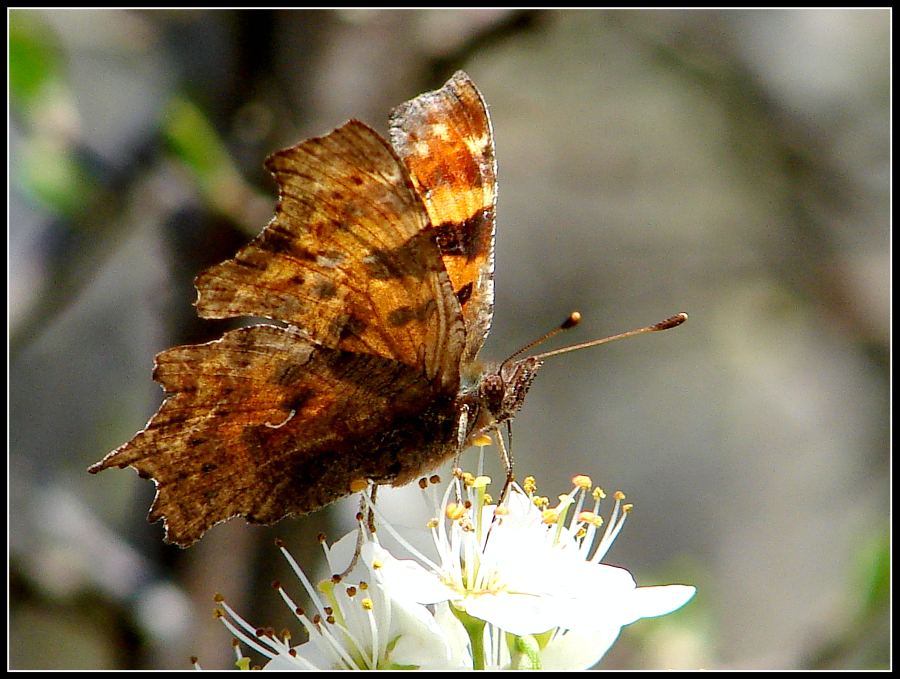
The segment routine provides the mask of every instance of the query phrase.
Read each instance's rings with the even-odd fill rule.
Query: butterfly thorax
[[[471,380],[465,380],[457,400],[458,408],[467,410],[469,420],[466,445],[470,445],[476,437],[496,429],[497,425],[514,417],[523,405],[526,394],[543,362],[536,358],[531,357],[510,363],[488,365],[478,371]]]

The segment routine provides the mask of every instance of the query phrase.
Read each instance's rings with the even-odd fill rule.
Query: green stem
[[[484,641],[484,633],[486,622],[471,616],[465,611],[457,608],[451,605],[450,609],[463,625],[469,637],[471,646],[474,670],[484,670],[486,665]]]
[[[518,636],[508,635],[507,639],[507,643],[512,653],[512,667],[515,669],[534,670],[538,670],[542,669],[540,646],[535,636],[531,635]]]

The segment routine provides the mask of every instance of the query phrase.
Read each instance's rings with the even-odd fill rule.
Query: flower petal
[[[629,624],[641,618],[660,616],[674,611],[686,604],[695,594],[696,588],[692,586],[680,585],[668,585],[664,586],[637,587],[629,601],[627,621],[622,624]]]
[[[457,596],[453,590],[442,583],[436,575],[413,560],[401,560],[394,557],[382,547],[374,543],[367,543],[362,546],[361,556],[377,580],[385,586],[393,598],[400,598],[422,604],[430,604],[448,600]]]
[[[559,634],[546,646],[541,655],[543,670],[582,670],[589,669],[598,663],[616,640],[621,628],[616,626],[611,626],[590,632],[576,631],[569,631],[564,634]]]

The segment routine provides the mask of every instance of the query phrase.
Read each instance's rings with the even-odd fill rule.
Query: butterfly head
[[[532,383],[539,368],[543,365],[543,361],[533,356],[513,362],[506,362],[502,364],[494,371],[488,372],[483,378],[479,386],[479,397],[480,405],[489,412],[494,423],[499,423],[512,418],[522,407],[526,394]]]

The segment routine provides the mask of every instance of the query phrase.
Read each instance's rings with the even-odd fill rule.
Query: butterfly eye
[[[492,414],[497,415],[502,408],[505,392],[505,386],[504,381],[500,375],[495,373],[484,375],[480,390],[480,396],[485,403],[488,409]]]

